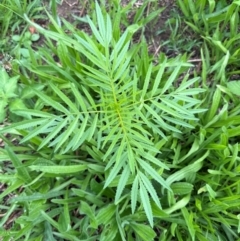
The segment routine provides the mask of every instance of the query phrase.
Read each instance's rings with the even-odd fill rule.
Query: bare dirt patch
[[[58,5],[58,9],[57,9],[59,17],[63,18],[71,22],[75,20],[74,19],[73,15],[80,16],[80,17],[84,14],[87,1],[86,1],[82,4],[75,0],[61,0],[63,1],[59,4]]]

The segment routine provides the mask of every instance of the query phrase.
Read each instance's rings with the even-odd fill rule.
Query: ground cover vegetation
[[[114,240],[205,241],[239,241],[240,225],[240,160],[239,156],[240,116],[240,81],[239,64],[240,54],[239,11],[240,1],[174,0],[164,7],[162,1],[53,1],[41,1],[13,0],[0,2],[0,48],[0,136],[1,140],[0,159],[0,241],[19,240],[29,241],[54,240],[93,240],[110,241]],[[64,4],[71,6],[81,6],[80,13],[67,20],[61,17],[58,9]]]

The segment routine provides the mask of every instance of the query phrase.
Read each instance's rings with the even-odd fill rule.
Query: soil
[[[71,0],[65,1],[67,0],[62,0],[60,4],[58,4],[58,9],[57,9],[59,17],[67,20],[70,22],[74,21],[74,19],[73,15],[75,15],[79,17],[81,17],[83,16],[85,12],[85,9],[87,2],[86,0],[82,5],[78,0]]]
[[[164,7],[165,8],[163,12],[159,15],[157,22],[153,25],[150,23],[148,24],[146,34],[148,36],[152,36],[151,42],[149,39],[150,46],[149,47],[149,51],[155,54],[156,55],[158,54],[160,50],[164,52],[168,52],[167,51],[166,47],[162,47],[161,44],[162,43],[168,40],[171,33],[169,29],[167,28],[166,27],[167,20],[171,17],[171,14],[176,7],[175,0],[160,0],[159,2],[159,6],[160,8]],[[163,30],[160,34],[156,33],[162,30]]]

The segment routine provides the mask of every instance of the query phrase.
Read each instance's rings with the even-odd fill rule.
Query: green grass
[[[158,16],[164,10],[154,1],[146,1],[138,8],[131,2],[123,7],[120,1],[99,2],[89,2],[88,16],[78,18],[73,24],[59,18],[56,7],[58,3],[52,0],[49,4],[52,14],[43,13],[38,1],[34,1],[35,5],[31,8],[23,1],[2,2],[0,6],[8,22],[1,21],[1,42],[5,60],[1,60],[0,83],[0,113],[1,123],[0,134],[3,144],[0,150],[0,215],[0,240],[22,240],[26,241],[47,240],[93,240],[182,241],[232,241],[239,240],[240,227],[239,206],[240,190],[239,171],[240,109],[239,50],[239,2],[177,0],[178,8],[163,27],[170,31],[169,40],[162,40],[165,52],[149,53],[149,46],[158,35],[146,36],[148,28],[158,24]],[[44,41],[43,46],[38,46],[36,38],[27,31],[29,26],[33,26]],[[48,28],[38,25],[37,21],[40,13],[42,18],[49,18]],[[16,45],[4,39],[14,39],[19,49],[26,48],[27,56],[16,51]],[[89,24],[87,31],[75,28],[79,21]]]

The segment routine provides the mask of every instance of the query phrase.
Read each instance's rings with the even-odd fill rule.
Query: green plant
[[[15,0],[11,1],[3,0],[0,5],[0,7],[4,9],[8,12],[11,13],[11,17],[16,20],[16,21],[12,27],[15,27],[20,25],[20,23],[24,22],[22,17],[25,13],[26,14],[31,18],[38,18],[43,16],[40,14],[42,10],[41,1],[39,0],[35,0],[30,2],[30,4],[28,0]],[[9,21],[6,22],[9,24]]]
[[[13,51],[14,54],[18,56],[24,57],[25,58],[29,58],[29,48],[31,48],[32,42],[38,41],[40,37],[40,35],[36,33],[33,33],[33,35],[30,31],[26,31],[21,35],[14,35],[12,36],[12,40],[14,41],[16,46],[15,47]]]
[[[155,240],[168,241],[173,240],[192,241],[196,240],[239,241],[240,226],[239,209],[239,153],[240,119],[239,80],[236,74],[234,81],[226,81],[232,72],[237,73],[238,69],[235,64],[224,66],[224,78],[217,78],[218,72],[215,64],[222,60],[222,53],[205,39],[201,51],[202,64],[200,69],[195,69],[189,62],[186,54],[172,58],[166,56],[161,52],[156,59],[149,54],[143,31],[137,45],[132,40],[139,29],[144,29],[141,21],[130,25],[124,21],[123,10],[114,0],[114,18],[96,3],[88,3],[96,8],[96,14],[85,18],[89,25],[87,33],[63,20],[61,27],[55,16],[48,15],[52,23],[49,30],[42,28],[26,17],[27,21],[45,37],[46,45],[35,50],[29,49],[29,61],[19,58],[15,59],[10,73],[2,72],[6,82],[2,89],[8,118],[0,128],[0,134],[5,146],[0,149],[1,212],[0,229],[0,236],[4,241],[15,240],[35,241],[39,240],[102,240],[130,241]],[[206,1],[196,1],[195,9],[208,10]],[[195,24],[199,29],[192,36],[205,32],[204,25],[198,25],[204,18]],[[212,22],[209,26],[213,34],[218,27]],[[216,53],[216,63],[213,62],[212,53]],[[7,96],[9,88],[15,97]],[[237,46],[231,46],[231,51],[237,51]],[[220,34],[227,36],[230,29]],[[148,3],[139,12],[145,12]],[[215,10],[220,11],[223,6],[219,5]],[[187,21],[193,21],[190,14]],[[14,81],[8,76],[16,76]],[[177,31],[172,34],[178,36]]]
[[[199,53],[199,49],[201,45],[201,41],[199,41],[198,37],[197,39],[195,33],[189,31],[189,27],[184,25],[181,20],[181,17],[179,15],[169,18],[166,22],[165,27],[165,31],[169,29],[169,35],[166,41],[162,42],[161,46],[166,48],[166,53],[172,53],[172,52],[176,55],[177,55],[184,52],[185,53],[189,54],[190,56],[194,56]],[[161,35],[162,30],[156,33]]]
[[[196,4],[191,0],[177,0],[180,8],[186,19],[186,23],[194,32],[199,34],[204,41],[202,54],[209,73],[214,75],[215,84],[219,83],[223,84],[231,75],[240,73],[234,68],[239,65],[239,51],[237,47],[239,44],[239,37],[240,37],[238,29],[239,21],[239,1],[232,1],[231,5],[226,0],[218,1],[196,1]],[[204,76],[204,81],[206,85],[206,76]]]
[[[43,7],[41,5],[41,1],[35,0],[30,2],[30,4],[28,0],[17,0],[9,1],[5,0],[0,2],[0,8],[1,13],[0,20],[0,35],[1,39],[0,40],[0,44],[1,52],[5,54],[9,54],[14,55],[14,42],[11,35],[15,35],[15,37],[18,35],[22,38],[30,40],[30,37],[27,37],[28,33],[26,34],[28,27],[24,21],[23,15],[26,14],[33,20],[37,21],[37,20],[46,18],[46,14],[42,14]],[[19,42],[20,38],[19,36],[17,42]],[[31,37],[34,38],[36,37]],[[27,51],[22,51],[25,52]]]
[[[103,15],[98,4],[96,4],[97,27],[90,18],[87,18],[94,37],[90,37],[85,33],[76,29],[64,20],[65,27],[73,34],[68,37],[54,20],[49,16],[57,32],[48,31],[35,24],[31,23],[41,33],[57,42],[57,48],[48,40],[49,46],[59,58],[58,65],[48,50],[41,49],[41,55],[30,50],[30,62],[22,62],[28,70],[37,76],[37,82],[31,78],[29,84],[21,84],[22,91],[27,89],[30,93],[25,101],[25,108],[14,108],[14,113],[26,118],[3,128],[1,132],[18,133],[20,144],[27,155],[23,165],[21,158],[21,149],[7,148],[5,153],[17,169],[16,184],[12,184],[1,196],[24,184],[29,191],[13,199],[13,203],[23,203],[30,216],[34,201],[51,198],[64,194],[64,199],[76,199],[76,195],[80,197],[80,213],[88,215],[80,221],[90,226],[89,234],[82,234],[82,239],[86,235],[97,235],[97,228],[107,226],[99,234],[101,240],[130,240],[133,232],[139,239],[152,240],[155,235],[154,231],[144,223],[148,220],[150,227],[154,227],[154,217],[165,216],[187,204],[192,188],[191,184],[184,184],[184,190],[178,187],[174,194],[174,183],[188,177],[190,169],[193,173],[202,167],[202,159],[198,158],[187,168],[182,170],[179,174],[171,173],[172,162],[165,157],[161,158],[161,153],[174,139],[176,143],[183,139],[183,133],[188,133],[197,126],[198,120],[195,115],[206,110],[199,108],[201,101],[193,97],[205,91],[199,87],[191,88],[200,78],[189,79],[188,75],[182,76],[191,66],[185,56],[171,59],[161,54],[157,65],[153,64],[148,54],[146,42],[143,40],[140,45],[130,44],[131,37],[139,27],[135,25],[129,26],[122,35],[113,31],[109,15]],[[69,222],[70,212],[76,210],[76,204],[65,203],[53,216],[54,205],[46,202],[46,207],[38,211],[34,219],[38,223],[45,220],[45,232],[63,238],[71,238],[75,231]],[[32,229],[23,215],[16,224],[25,222],[24,228],[16,237],[29,237]],[[61,185],[54,184],[44,188],[44,182],[61,180],[64,173],[71,181],[66,185],[60,181]],[[173,195],[180,193],[188,195],[178,204],[173,202]],[[40,237],[43,225],[39,230],[36,225],[34,235]],[[33,86],[38,84],[44,88],[40,91]],[[73,183],[77,188],[64,188]],[[104,205],[104,199],[108,199],[108,205]],[[31,148],[35,155],[29,156]],[[39,189],[38,194],[34,194],[35,188]],[[56,223],[52,218],[57,218],[60,223]],[[170,197],[167,205],[165,198]],[[62,207],[65,214],[60,214]],[[52,224],[56,232],[52,231]]]

